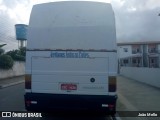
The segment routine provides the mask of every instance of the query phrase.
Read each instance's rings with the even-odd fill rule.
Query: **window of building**
[[[140,45],[132,45],[132,54],[140,53],[142,51],[140,49]]]
[[[156,51],[156,44],[149,44],[148,47],[148,52],[151,53],[155,53]]]
[[[151,63],[155,63],[155,59],[151,59]]]
[[[132,62],[132,63],[136,64],[134,63],[137,63],[137,60],[135,59],[133,59]]]
[[[123,48],[123,50],[124,52],[128,52],[128,48]]]
[[[124,60],[123,61],[124,64],[128,64],[128,59],[126,59]]]
[[[156,52],[156,48],[150,48],[149,51],[151,53],[155,53]]]
[[[139,58],[135,59],[134,60],[133,58],[132,63],[140,63],[141,62]]]

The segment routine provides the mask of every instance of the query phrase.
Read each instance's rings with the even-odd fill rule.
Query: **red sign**
[[[77,85],[75,84],[61,84],[61,90],[77,90]]]

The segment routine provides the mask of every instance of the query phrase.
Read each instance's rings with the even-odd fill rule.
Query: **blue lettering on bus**
[[[89,53],[81,51],[77,52],[65,51],[67,52],[54,52],[52,50],[51,54],[51,57],[56,58],[89,58]]]
[[[51,57],[58,58],[65,58],[65,53],[61,53],[55,52],[53,53],[51,53]]]

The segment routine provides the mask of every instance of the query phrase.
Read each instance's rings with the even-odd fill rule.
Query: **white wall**
[[[129,67],[121,67],[120,74],[129,78],[142,82],[149,84],[153,86],[158,87],[160,88],[160,68],[145,68]]]
[[[24,75],[25,73],[25,62],[14,62],[14,65],[12,69],[8,70],[0,69],[0,79],[7,78],[11,77],[16,76]]]
[[[160,53],[160,44],[158,44],[158,50]]]
[[[131,57],[132,55],[132,49],[131,45],[126,45],[122,46],[118,46],[118,57],[121,58]],[[128,50],[128,52],[124,52],[124,48],[127,48]]]

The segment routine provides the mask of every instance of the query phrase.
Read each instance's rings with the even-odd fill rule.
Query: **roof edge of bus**
[[[100,1],[88,0],[78,0],[74,1],[68,0],[65,1],[65,0],[60,1],[62,0],[59,1],[56,1],[43,3],[39,3],[34,5],[34,6],[38,6],[48,4],[49,4],[53,3],[51,4],[56,3],[60,3],[64,2],[62,3],[66,2],[67,3],[72,2],[73,4],[73,2],[75,3],[78,2],[76,3],[80,2],[91,3],[95,3],[106,4],[107,6],[107,3],[110,7],[111,5],[112,4],[104,1]]]

